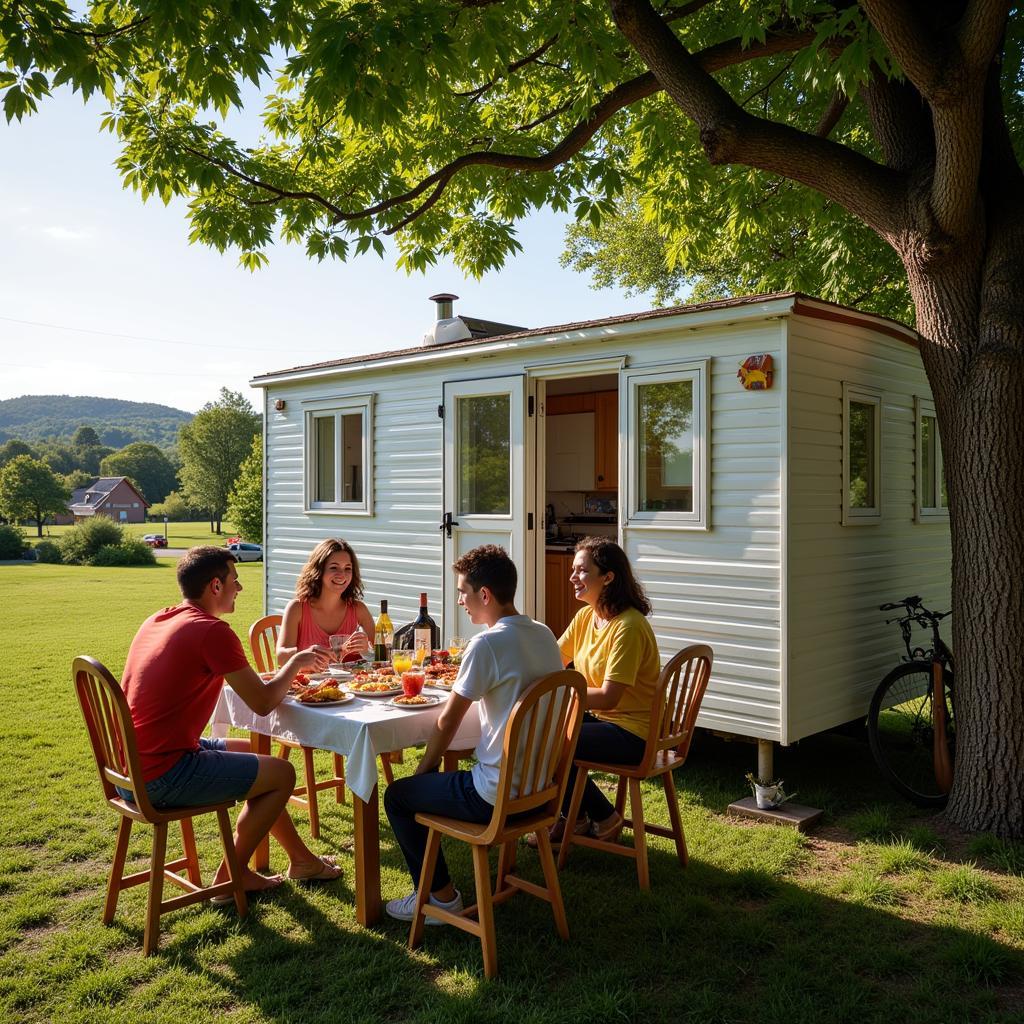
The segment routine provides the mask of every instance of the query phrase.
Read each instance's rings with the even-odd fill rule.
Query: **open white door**
[[[469,636],[477,631],[457,602],[458,597],[453,574],[446,569],[467,551],[482,544],[498,544],[505,548],[517,566],[521,590],[532,573],[527,573],[527,522],[525,480],[526,449],[525,440],[526,409],[523,376],[519,375],[482,380],[456,381],[444,383],[444,515],[442,526],[444,541],[444,642],[454,635]]]

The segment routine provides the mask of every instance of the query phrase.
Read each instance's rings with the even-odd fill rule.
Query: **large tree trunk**
[[[1002,836],[1024,837],[1024,443],[1024,256],[1021,230],[1007,231],[1003,229],[938,260],[905,259],[923,341],[922,352],[937,407],[950,503],[953,560],[952,567],[953,645],[956,664],[956,759],[954,784],[946,814],[951,823],[966,830],[990,830]]]

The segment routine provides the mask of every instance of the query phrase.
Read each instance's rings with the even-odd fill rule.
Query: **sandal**
[[[298,882],[331,881],[341,878],[344,870],[336,863],[332,857],[326,855],[319,857],[320,869],[311,873],[300,875],[293,874],[290,867],[287,873],[287,879]]]
[[[560,847],[567,819],[562,815],[555,824],[550,827],[549,836],[553,850]],[[583,835],[588,834],[592,826],[589,818],[585,815],[578,819],[574,828],[574,835]],[[526,839],[527,845],[534,849],[538,848],[539,844],[536,834],[531,832]]]
[[[597,822],[591,823],[589,830],[590,837],[601,841],[615,842],[618,838],[624,826],[624,818],[617,812],[613,812],[610,823],[599,829]]]
[[[245,892],[247,899],[251,899],[261,894],[270,892],[275,890],[283,884],[284,879],[280,876],[265,876],[269,878],[275,878],[274,883],[255,889],[246,889]],[[234,903],[234,893],[227,894],[210,897],[208,901],[211,905],[217,907],[226,906]]]

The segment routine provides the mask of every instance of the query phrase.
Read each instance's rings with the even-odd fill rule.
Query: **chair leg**
[[[623,776],[619,776],[618,781],[615,806],[615,810],[620,816],[624,816],[624,812],[626,799],[626,778]]]
[[[383,751],[380,755],[380,760],[383,773],[386,782],[389,786],[394,780],[393,771],[391,765],[391,754]]]
[[[515,841],[510,841],[501,846],[494,889],[495,896],[499,894],[504,887],[506,877],[515,870],[517,856],[517,845]]]
[[[665,772],[662,777],[675,843],[678,858],[684,868],[688,863],[688,854],[682,822],[678,804],[678,799],[673,776],[671,772]]]
[[[286,760],[290,760],[291,747],[281,742],[278,747],[277,757]]]
[[[346,801],[346,794],[345,777],[344,758],[335,752],[332,756],[334,773],[335,778],[340,779],[336,786],[336,804],[344,804]]]
[[[650,885],[647,843],[645,827],[640,783],[639,779],[629,778],[629,786],[631,811],[638,879],[640,888],[649,891]]]
[[[152,848],[148,897],[143,947],[143,953],[147,956],[156,951],[159,941],[160,918],[164,879],[164,868],[166,856],[167,826],[165,822],[154,824],[153,844]]]
[[[491,889],[488,849],[484,846],[472,846],[473,854],[477,907],[477,914],[480,931],[485,978],[494,978],[497,974],[497,963],[496,940]]]
[[[179,822],[181,830],[184,854],[187,864],[187,871],[189,879],[192,883],[198,886],[202,886],[202,881],[195,840],[192,819],[183,817]]]
[[[538,835],[539,844],[538,849],[544,873],[547,890],[549,894],[557,932],[563,940],[567,940],[570,936],[556,867],[549,835],[543,830]]]
[[[417,891],[417,898],[408,943],[410,949],[416,949],[422,944],[425,920],[422,910],[429,897],[431,884],[436,866],[440,848],[440,833],[431,828],[428,833],[423,865]]]
[[[315,787],[316,785],[315,769],[313,755],[313,748],[303,746],[302,750],[304,762],[304,777],[309,816],[310,834],[313,839],[318,839],[320,835],[318,804],[318,795]]]
[[[217,812],[218,825],[224,850],[224,856],[230,878],[234,884],[234,896],[236,908],[240,918],[245,917],[247,913],[247,899],[242,878],[242,867],[238,860],[232,832],[230,819],[226,809],[222,809]]]
[[[113,920],[119,896],[133,820],[123,815],[120,821],[102,917],[102,922],[107,925]]]
[[[575,825],[578,817],[584,790],[589,773],[584,769],[578,769],[574,788],[570,803],[569,812],[565,821],[558,861],[558,867],[563,869],[567,862],[569,851],[574,833]]]

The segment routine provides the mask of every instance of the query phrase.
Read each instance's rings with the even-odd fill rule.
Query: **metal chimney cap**
[[[428,297],[430,301],[440,302],[441,301],[454,301],[459,299],[458,295],[451,293],[438,293]]]

